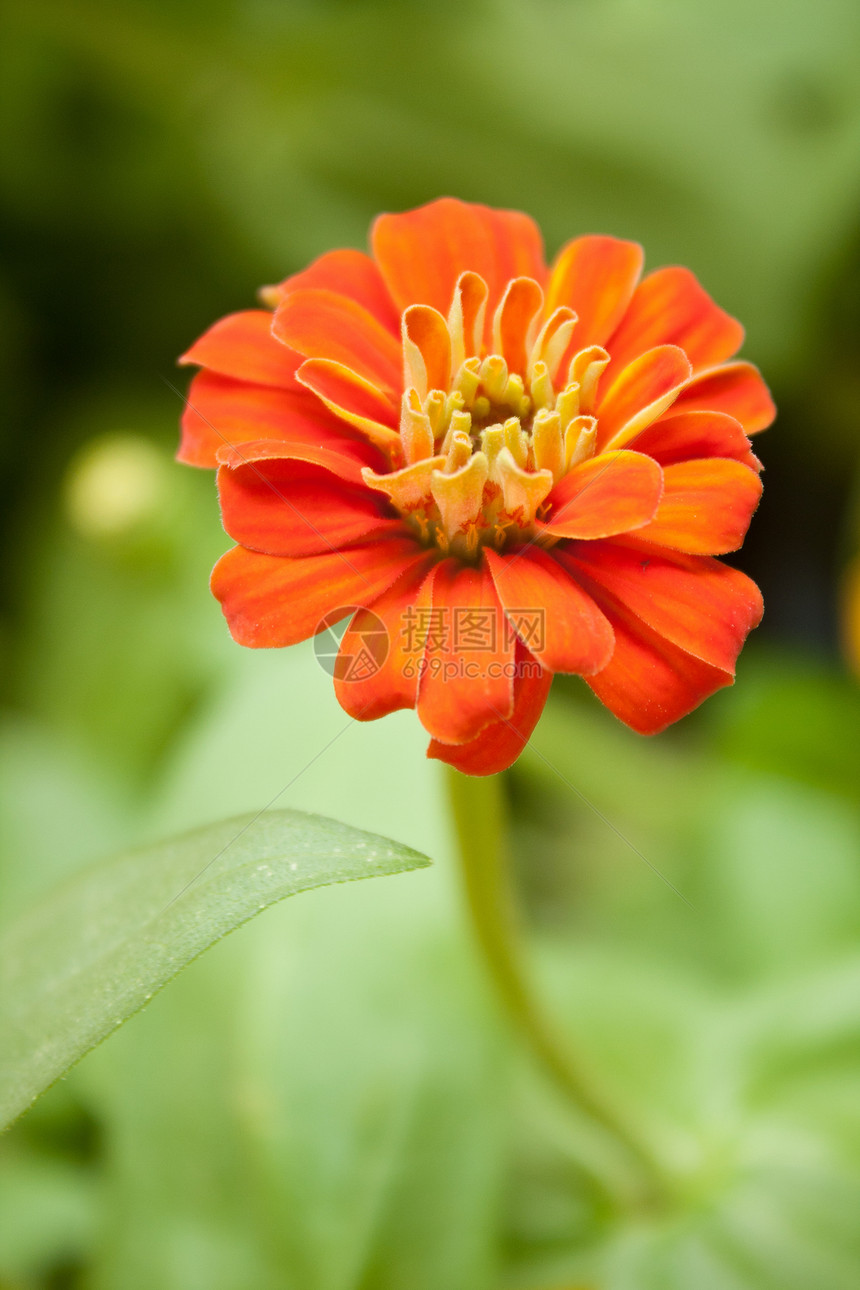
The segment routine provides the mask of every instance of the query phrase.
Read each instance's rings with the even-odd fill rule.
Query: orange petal
[[[461,274],[457,281],[450,309],[447,318],[452,347],[452,369],[456,373],[465,358],[480,355],[481,350],[488,294],[487,284],[479,275],[468,271]]]
[[[326,472],[349,484],[358,484],[364,482],[362,458],[369,454],[375,455],[369,445],[359,439],[352,443],[345,436],[339,441],[321,439],[318,433],[315,441],[310,442],[297,439],[257,440],[244,444],[220,448],[216,455],[216,465],[235,469],[244,465],[277,459],[322,467]]]
[[[669,413],[638,434],[636,441],[636,450],[653,457],[664,467],[674,463],[708,457],[732,458],[758,471],[762,465],[752,452],[750,443],[738,421],[725,413],[705,411],[676,411],[685,398],[683,391]]]
[[[633,539],[616,539],[555,549],[556,558],[577,578],[605,611],[607,600],[627,607],[637,618],[684,651],[733,675],[735,661],[748,632],[759,623],[763,610],[761,595],[754,583],[741,572],[708,557],[670,552]]]
[[[519,641],[516,650],[513,711],[508,719],[491,723],[474,739],[464,744],[450,745],[432,739],[427,752],[428,757],[442,760],[463,773],[475,775],[488,775],[503,771],[513,764],[522,752],[543,710],[551,686],[552,672],[543,669]]]
[[[480,275],[489,287],[490,314],[485,323],[485,335],[489,338],[493,309],[500,299],[509,280],[519,276],[530,276],[542,284],[546,275],[540,231],[529,217],[516,211],[497,210],[444,197],[413,211],[379,216],[372,229],[372,250],[390,292],[399,310],[416,303],[429,304],[447,316],[459,274],[469,270]]]
[[[521,277],[509,281],[496,312],[493,325],[493,351],[504,356],[510,371],[525,375],[529,350],[534,337],[531,333],[532,325],[543,305],[543,293],[539,284],[531,278]]]
[[[315,399],[300,388],[292,391],[249,384],[204,371],[196,374],[191,383],[182,422],[182,439],[177,459],[191,465],[213,468],[220,462],[231,460],[231,450],[236,450],[239,461],[248,457],[247,445],[259,441],[277,441],[277,451],[266,450],[265,456],[294,456],[303,460],[316,461],[342,478],[359,482],[363,466],[383,468],[383,459],[371,445],[325,411]]]
[[[732,674],[695,658],[661,636],[623,607],[606,603],[603,607],[614,629],[615,648],[611,662],[597,675],[584,678],[599,699],[623,722],[641,734],[656,734],[691,711],[713,692],[732,683]]]
[[[272,334],[272,313],[267,310],[249,310],[228,315],[217,322],[204,333],[178,361],[182,364],[198,364],[224,376],[282,388],[295,389],[294,374],[302,358]]]
[[[568,673],[593,673],[605,667],[611,657],[614,642],[611,628],[604,615],[552,556],[533,546],[501,556],[490,549],[485,550],[486,560],[492,574],[496,591],[513,629],[535,658],[550,671]]]
[[[656,346],[671,344],[682,348],[696,371],[722,362],[734,354],[743,342],[744,330],[740,323],[716,305],[689,269],[673,266],[652,272],[638,286],[620,324],[607,343],[612,359],[610,372],[613,376],[646,351]]]
[[[557,537],[596,539],[628,532],[648,523],[656,514],[662,491],[662,470],[653,459],[637,452],[624,450],[603,453],[576,466],[554,487],[547,501],[551,507],[548,519],[539,528]]]
[[[762,484],[756,472],[737,461],[713,457],[684,462],[664,467],[664,493],[654,519],[637,533],[638,539],[683,552],[706,555],[721,555],[740,547],[762,492]]]
[[[413,463],[399,470],[379,474],[371,470],[362,473],[362,479],[368,488],[385,493],[398,510],[405,512],[412,508],[425,505],[431,501],[431,487],[434,472],[443,469],[447,459],[441,455]]]
[[[316,396],[330,412],[364,434],[372,443],[389,452],[399,448],[400,438],[397,428],[398,414],[395,402],[375,385],[361,377],[341,363],[325,359],[315,358],[304,360],[297,372],[297,382]]]
[[[403,524],[389,513],[382,498],[366,489],[341,482],[319,466],[285,459],[270,458],[219,468],[217,479],[223,526],[228,535],[245,547],[274,555],[297,557],[339,550],[384,530],[403,532]]]
[[[287,278],[275,289],[280,297],[291,291],[312,288],[322,288],[350,298],[369,312],[397,338],[400,325],[399,314],[393,303],[380,273],[372,258],[365,253],[354,249],[338,249],[322,255],[304,270]]]
[[[401,351],[399,342],[369,311],[344,296],[322,289],[303,289],[286,295],[275,313],[273,325],[274,334],[299,353],[308,358],[325,358],[343,364],[368,381],[388,392],[399,392],[402,385]]]
[[[253,552],[237,545],[216,563],[209,586],[221,604],[231,633],[237,643],[257,649],[288,646],[316,634],[323,618],[341,607],[372,606],[377,597],[414,563],[424,558],[425,553],[412,538],[379,539],[365,546],[296,559]]]
[[[598,443],[600,449],[610,446],[619,448],[633,441],[640,431],[657,419],[676,399],[690,376],[690,364],[683,350],[673,345],[664,345],[647,351],[621,370],[607,387],[603,377],[606,393],[597,399]]]
[[[579,316],[574,335],[577,349],[603,344],[619,324],[632,297],[641,273],[643,262],[643,249],[636,243],[605,236],[590,235],[575,239],[562,248],[553,266],[548,285],[547,314],[562,304],[568,306]]]
[[[527,362],[527,370],[529,381],[533,380],[536,374],[536,363],[544,362],[551,382],[557,383],[559,372],[563,358],[571,346],[571,339],[576,328],[577,316],[571,309],[562,306],[555,309],[545,321],[531,349]]]
[[[357,720],[372,720],[402,708],[415,708],[420,669],[429,617],[429,592],[421,594],[427,575],[437,558],[435,552],[425,552],[423,558],[419,560],[375,601],[372,610],[361,610],[355,616],[344,634],[335,675],[335,693],[344,710]],[[381,622],[387,637],[387,653],[375,670],[344,664],[342,659],[359,660],[368,634],[376,631]]]
[[[678,413],[697,410],[718,411],[734,417],[749,436],[768,427],[776,417],[776,409],[767,386],[756,367],[748,362],[736,362],[696,375],[679,396],[675,409]]]
[[[432,737],[446,743],[461,743],[474,738],[487,724],[511,716],[513,688],[514,635],[509,631],[488,569],[465,565],[449,558],[436,566],[428,577],[431,619],[425,646],[418,696],[418,716]]]
[[[422,401],[431,390],[448,391],[451,375],[451,341],[446,320],[437,310],[425,305],[414,305],[404,311],[402,321],[402,336],[405,367],[405,385],[416,389]]]

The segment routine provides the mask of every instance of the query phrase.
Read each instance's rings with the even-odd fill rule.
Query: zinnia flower
[[[637,244],[605,236],[577,237],[546,268],[539,230],[526,215],[443,199],[408,213],[380,216],[372,227],[372,254],[334,250],[261,296],[268,308],[231,314],[209,329],[181,359],[203,367],[191,383],[179,457],[189,464],[216,468],[224,528],[238,544],[216,564],[210,585],[239,644],[278,648],[306,639],[345,605],[357,607],[342,642],[335,690],[346,712],[363,721],[413,707],[431,737],[429,754],[469,773],[488,774],[509,766],[521,752],[543,708],[554,672],[580,674],[615,715],[642,734],[660,731],[733,679],[736,656],[762,612],[760,593],[746,575],[713,559],[740,546],[760,494],[759,464],[746,437],[770,424],[775,408],[756,368],[733,358],[743,340],[742,326],[716,305],[686,268],[662,268],[640,280],[644,253]],[[388,650],[364,670],[351,667],[368,635],[387,638]]]

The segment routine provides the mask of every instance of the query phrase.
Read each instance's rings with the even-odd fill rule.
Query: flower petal
[[[738,351],[743,341],[744,330],[740,323],[716,305],[689,269],[674,266],[657,270],[646,277],[637,287],[622,321],[607,343],[612,359],[610,372],[614,375],[652,347],[669,344],[683,348],[695,371],[721,363]]]
[[[398,415],[394,401],[376,386],[342,364],[330,359],[306,359],[296,373],[298,383],[317,397],[330,412],[364,434],[372,442],[384,450],[392,451],[400,446],[400,436],[396,428]]]
[[[550,314],[560,304],[572,308],[579,318],[573,334],[577,351],[592,345],[602,345],[618,326],[632,297],[643,266],[643,250],[637,243],[606,236],[590,235],[575,239],[562,248],[553,265],[549,279],[546,312]]]
[[[319,466],[293,460],[270,458],[220,467],[217,478],[224,530],[237,542],[250,549],[280,556],[301,557],[339,550],[381,531],[403,532],[403,523],[391,515],[382,498],[363,487],[344,483]]]
[[[356,302],[369,312],[397,338],[399,331],[399,314],[392,301],[378,268],[372,258],[364,252],[352,249],[339,249],[324,254],[303,270],[287,278],[275,288],[267,289],[277,293],[277,304],[287,292],[311,288],[320,288],[338,293]]]
[[[446,321],[440,312],[426,305],[412,305],[404,311],[402,317],[402,337],[405,371],[405,386],[416,388],[419,399],[423,400],[431,390],[440,390],[447,393],[451,377],[451,340]]]
[[[551,508],[547,519],[538,529],[559,537],[593,539],[608,537],[627,532],[647,524],[656,513],[662,492],[662,470],[653,459],[638,452],[622,450],[602,453],[576,466],[554,487],[547,500]]]
[[[485,321],[485,335],[489,338],[493,311],[510,279],[525,275],[543,284],[546,275],[540,231],[530,218],[516,211],[494,210],[482,205],[464,203],[454,198],[443,198],[409,212],[382,215],[375,221],[371,236],[373,253],[397,307],[401,310],[415,303],[431,305],[447,317],[458,275],[467,270],[479,274],[488,285],[490,306]]]
[[[273,332],[279,339],[305,357],[329,359],[343,364],[373,384],[388,392],[399,391],[402,385],[401,349],[398,339],[362,306],[342,295],[323,289],[302,289],[285,295],[274,316]]]
[[[709,557],[674,553],[631,538],[578,544],[556,549],[556,557],[582,584],[604,610],[614,603],[625,607],[649,627],[692,656],[733,675],[736,657],[749,631],[759,623],[763,609],[760,591],[746,575]]]
[[[427,635],[418,695],[418,716],[432,737],[446,743],[461,743],[474,738],[488,724],[510,716],[513,703],[513,669],[515,637],[509,630],[488,569],[464,565],[453,558],[436,565],[428,577],[432,620]]]
[[[302,358],[272,335],[272,313],[267,310],[249,310],[228,315],[217,322],[204,333],[178,361],[182,364],[197,364],[227,377],[288,389],[295,389],[294,374]]]
[[[697,410],[718,411],[734,417],[749,436],[768,427],[776,417],[776,409],[767,386],[756,367],[748,362],[737,362],[697,374],[680,394],[674,410],[680,413]]]
[[[343,636],[335,677],[335,693],[343,709],[357,720],[372,720],[403,708],[415,708],[420,670],[429,618],[429,588],[424,592],[427,575],[437,559],[436,553],[430,550],[373,603],[372,610],[361,610],[355,615]],[[384,659],[371,675],[362,675],[359,668],[342,666],[341,659],[359,659],[368,632],[375,631],[381,623],[386,632],[388,648]]]
[[[196,374],[191,383],[182,422],[182,439],[177,458],[187,464],[211,468],[226,460],[229,464],[249,458],[247,445],[263,440],[277,443],[278,448],[257,454],[265,456],[290,456],[320,463],[342,478],[360,482],[362,467],[381,468],[383,460],[374,448],[325,411],[313,397],[300,388],[287,390],[249,384],[204,371]]]
[[[592,600],[551,555],[533,545],[518,552],[501,555],[487,548],[485,555],[498,595],[512,628],[542,666],[554,672],[573,673],[593,673],[605,667],[611,657],[614,640],[608,621]]]
[[[706,555],[722,555],[740,547],[762,492],[762,485],[757,472],[739,462],[723,458],[713,457],[679,463],[664,468],[664,493],[654,519],[636,533],[638,539],[683,552]]]
[[[352,441],[345,436],[327,441],[318,435],[316,441],[307,442],[299,439],[256,440],[246,444],[220,447],[216,455],[216,464],[234,469],[245,464],[280,459],[319,466],[346,483],[357,484],[363,481],[361,462],[366,455],[375,455],[370,445],[360,440]]]
[[[232,637],[240,644],[255,648],[277,648],[298,642],[316,634],[323,618],[341,607],[372,606],[377,597],[426,553],[410,537],[377,540],[365,546],[350,548],[348,552],[333,552],[296,559],[253,552],[239,545],[226,553],[214,566],[210,584],[212,593],[221,603]]]
[[[552,673],[542,668],[519,641],[516,650],[514,689],[514,706],[509,718],[489,724],[474,740],[458,745],[445,744],[433,739],[428,747],[427,756],[443,761],[465,774],[486,775],[501,772],[513,764],[522,752],[544,708],[552,682]]]
[[[493,321],[493,351],[505,358],[509,371],[526,375],[528,351],[534,338],[532,328],[543,306],[543,292],[539,283],[529,277],[518,277],[508,282]]]
[[[621,370],[599,399],[597,409],[599,450],[609,446],[619,448],[633,441],[640,432],[662,415],[677,398],[690,376],[690,364],[683,350],[675,346],[665,345],[647,351]]]
[[[636,450],[653,457],[664,467],[679,462],[714,456],[736,460],[756,470],[761,469],[761,464],[752,452],[750,443],[739,422],[733,417],[721,412],[701,411],[676,411],[684,399],[683,391],[669,413],[648,427],[636,437]]]
[[[602,606],[614,630],[616,644],[611,663],[597,675],[584,678],[599,699],[623,722],[641,734],[656,734],[691,711],[713,692],[732,683],[732,674],[693,657],[658,634],[622,606]]]

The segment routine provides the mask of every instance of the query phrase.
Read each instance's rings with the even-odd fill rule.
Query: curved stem
[[[469,913],[488,968],[509,1013],[547,1073],[575,1106],[620,1145],[635,1176],[634,1189],[640,1202],[652,1204],[664,1189],[658,1166],[625,1116],[611,1103],[576,1052],[556,1032],[537,1001],[529,981],[523,954],[508,854],[504,804],[500,776],[468,777],[446,766],[448,793],[458,840]]]

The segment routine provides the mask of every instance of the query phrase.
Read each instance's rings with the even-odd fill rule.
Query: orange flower
[[[359,606],[344,636],[334,685],[345,711],[365,721],[410,706],[432,737],[428,753],[472,774],[492,774],[515,761],[540,715],[554,672],[579,673],[614,714],[638,731],[655,734],[732,680],[739,647],[762,614],[761,594],[746,576],[712,558],[739,547],[760,495],[759,464],[746,437],[771,423],[775,408],[756,368],[732,358],[742,342],[742,327],[712,301],[687,269],[663,268],[640,280],[643,256],[637,243],[588,235],[568,243],[548,270],[538,229],[526,215],[443,199],[408,213],[380,216],[372,230],[372,255],[336,250],[262,295],[269,308],[228,315],[203,335],[181,360],[203,367],[191,384],[179,459],[217,469],[224,528],[239,543],[216,564],[211,583],[236,641],[251,647],[283,647],[313,635],[328,614]],[[388,643],[364,668],[352,666],[370,638]]]

